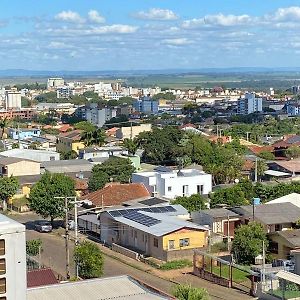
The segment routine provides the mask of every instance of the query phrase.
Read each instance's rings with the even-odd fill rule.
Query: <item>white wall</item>
[[[176,198],[178,196],[183,196],[183,186],[188,186],[188,192],[185,196],[190,196],[198,193],[197,186],[203,185],[203,195],[209,194],[212,190],[212,176],[209,174],[202,173],[204,174],[194,175],[188,176],[187,174],[184,176],[177,176],[177,172],[171,173],[147,172],[143,172],[139,173],[134,173],[132,176],[132,182],[143,183],[149,191],[149,192],[154,193],[154,186],[156,186],[156,191],[158,196],[160,196],[172,199]],[[169,191],[168,187],[172,188]]]

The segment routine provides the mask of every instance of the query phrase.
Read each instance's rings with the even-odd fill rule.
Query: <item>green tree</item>
[[[67,160],[76,159],[78,156],[77,152],[73,150],[66,152],[60,152],[60,158],[63,160]]]
[[[80,140],[84,142],[85,146],[88,147],[94,145],[100,146],[104,145],[106,136],[104,130],[102,129],[96,129],[92,131],[85,131],[82,135]]]
[[[15,195],[19,187],[19,182],[17,178],[12,176],[8,177],[4,177],[0,178],[0,200],[2,203],[2,207],[5,212],[7,209],[7,204],[10,198]]]
[[[91,123],[87,121],[81,121],[79,122],[74,124],[74,128],[78,130],[82,130],[86,132],[91,132],[95,130],[96,130],[96,126]]]
[[[60,197],[75,196],[75,183],[73,179],[63,174],[53,174],[46,172],[41,178],[33,187],[30,192],[29,201],[30,207],[37,213],[46,218],[50,217],[52,224],[55,218],[63,217],[64,215],[65,200],[56,198],[54,197]]]
[[[285,155],[289,158],[292,159],[299,158],[300,156],[300,147],[296,146],[292,146],[290,147],[285,151]]]
[[[182,196],[184,197],[175,197],[177,198],[170,203],[175,204],[179,204],[181,205],[189,211],[189,212],[198,211],[206,208],[205,202],[206,202],[204,197],[198,194],[194,194],[188,197]]]
[[[251,222],[247,225],[243,225],[236,229],[234,238],[232,246],[232,252],[235,258],[238,263],[248,265],[253,264],[256,256],[263,253],[263,240],[265,244],[265,250],[268,246],[268,242],[266,234],[264,229],[262,225],[255,222]]]
[[[130,156],[131,155],[135,155],[136,152],[138,148],[138,145],[136,141],[128,138],[125,138],[123,141],[122,145],[126,148]]]
[[[176,299],[181,300],[209,300],[210,298],[208,293],[206,289],[193,287],[190,285],[184,284],[174,285],[172,293]]]
[[[274,160],[275,158],[275,156],[272,152],[264,150],[265,151],[261,151],[258,156],[263,159],[268,160]]]
[[[75,247],[74,256],[75,261],[78,266],[79,276],[84,279],[95,278],[99,277],[103,275],[103,269],[104,259],[102,253],[96,244],[88,241],[85,241]]]
[[[42,252],[42,240],[40,239],[33,239],[35,240],[30,240],[26,241],[26,254],[30,256],[34,256],[38,255],[41,250]]]
[[[136,170],[135,169],[130,160],[126,158],[115,157],[111,157],[102,164],[98,164],[94,166],[92,170],[92,174],[89,180],[89,189],[93,191],[103,187],[107,183],[111,181],[127,183],[130,181],[132,173]]]
[[[95,191],[101,189],[109,182],[110,182],[110,178],[108,174],[106,172],[99,170],[95,171],[93,171],[88,183],[88,187],[90,191]]]

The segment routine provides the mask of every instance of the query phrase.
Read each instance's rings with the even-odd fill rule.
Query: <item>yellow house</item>
[[[58,152],[67,152],[74,151],[78,154],[79,154],[79,150],[84,148],[85,147],[84,143],[80,141],[82,132],[81,130],[73,130],[73,131],[62,133],[58,136],[57,141],[57,145],[56,147]]]
[[[186,258],[192,258],[194,249],[202,248],[207,246],[208,228],[180,219],[176,213],[176,208],[181,205],[170,205],[168,206],[163,206],[136,208],[132,208],[108,210],[100,214],[100,237],[102,241],[111,245],[116,244],[135,251],[144,255],[153,257],[163,261],[168,261]],[[109,231],[108,228],[114,228]]]
[[[287,259],[290,255],[290,251],[300,249],[300,229],[292,229],[290,230],[278,231],[270,234],[268,235],[269,241],[269,251],[275,259]]]
[[[38,162],[26,159],[21,158],[9,157],[3,157],[1,158],[0,159],[0,175],[4,177],[17,176],[31,175],[35,175],[40,174],[40,162]]]

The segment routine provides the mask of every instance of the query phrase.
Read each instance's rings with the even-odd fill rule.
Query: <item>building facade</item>
[[[5,93],[5,106],[6,110],[11,109],[21,109],[21,92],[17,91],[17,89],[10,89],[12,90],[7,90]]]
[[[144,96],[139,99],[134,101],[133,104],[134,109],[138,112],[146,114],[157,114],[158,112],[158,101],[151,98],[147,96]]]
[[[0,215],[0,285],[0,299],[15,300],[26,300],[26,254],[25,231],[25,226],[1,214]]]
[[[237,113],[240,114],[244,115],[253,113],[257,112],[261,112],[263,111],[262,102],[263,102],[262,98],[256,98],[256,97],[255,93],[246,93],[244,98],[240,98],[238,101],[237,106]]]
[[[30,128],[32,129],[26,128],[20,128],[18,129],[14,128],[10,128],[9,127],[8,132],[9,137],[15,140],[19,140],[28,139],[34,137],[40,137],[41,131],[40,129],[36,128]]]
[[[162,168],[158,170],[153,172],[140,172],[132,174],[132,182],[142,183],[146,186],[150,193],[159,196],[168,198],[173,199],[179,196],[190,196],[194,194],[207,195],[212,191],[212,178],[211,174],[207,174],[204,172],[193,169],[188,169],[177,171],[170,170],[167,168]]]

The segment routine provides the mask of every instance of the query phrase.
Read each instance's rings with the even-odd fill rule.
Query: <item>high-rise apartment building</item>
[[[244,115],[253,113],[257,112],[261,112],[263,111],[262,104],[262,98],[256,98],[256,97],[255,93],[246,93],[244,97],[245,98],[241,98],[238,100],[237,111],[238,114],[242,114]]]
[[[13,300],[26,300],[26,291],[27,287],[26,280],[26,251],[25,230],[25,226],[1,214],[0,215],[0,299]]]
[[[21,109],[21,92],[20,92],[16,89],[12,89],[10,90],[6,90],[5,93],[5,107],[7,110],[10,109]]]

